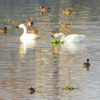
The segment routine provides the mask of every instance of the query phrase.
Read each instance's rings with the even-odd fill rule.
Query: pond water
[[[0,34],[0,100],[92,100],[97,99],[95,100],[100,100],[100,77],[99,79],[100,73],[100,65],[99,67],[100,59],[100,5],[99,7],[100,1],[98,0],[59,0],[0,0],[0,28],[7,27],[7,34]],[[33,28],[38,28],[38,33],[40,38],[35,41],[20,41],[19,38],[23,31],[22,29],[16,29],[16,26],[23,22],[26,26],[27,18],[30,18],[34,23]],[[82,43],[73,43],[53,44],[49,43],[53,38],[50,36],[55,32],[62,32],[66,35],[74,33],[77,34],[82,34],[87,35]],[[51,7],[51,11],[41,14],[40,9],[40,5],[44,5],[46,7]],[[60,23],[71,24],[71,29],[61,29],[59,25]],[[82,64],[86,61],[87,57],[88,59],[89,57],[91,66],[88,68],[84,68]],[[66,9],[71,9],[74,13],[70,15],[63,15],[62,11]],[[34,87],[35,90],[34,94],[28,94],[28,87],[30,86]],[[78,88],[73,90],[63,90],[62,87],[69,87]]]

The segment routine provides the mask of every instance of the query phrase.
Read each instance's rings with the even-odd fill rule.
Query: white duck
[[[38,36],[37,35],[33,33],[34,34],[30,33],[32,34],[28,33],[27,34],[27,30],[25,25],[24,24],[20,24],[16,27],[18,28],[22,28],[23,29],[23,33],[20,37],[20,39],[29,40],[33,40],[37,38]]]
[[[55,33],[51,36],[54,37],[59,37],[60,36],[61,37],[60,42],[82,42],[85,36],[85,35],[72,34],[65,37],[64,33]]]

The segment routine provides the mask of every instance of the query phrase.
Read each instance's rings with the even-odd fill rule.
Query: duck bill
[[[51,38],[54,38],[54,35],[52,35]]]
[[[16,26],[16,28],[19,28],[19,26]]]

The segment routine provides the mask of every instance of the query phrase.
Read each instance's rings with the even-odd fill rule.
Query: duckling
[[[27,27],[29,30],[32,25],[33,27],[33,22],[31,22],[31,21],[28,17],[27,19],[28,23],[27,21]]]
[[[30,29],[32,30],[28,30],[29,35],[30,34],[34,34],[32,33],[37,34],[38,34],[38,29]]]
[[[31,87],[28,88],[28,93],[31,94],[33,94],[35,91],[35,89]]]
[[[89,59],[85,60],[87,61],[87,63],[83,63],[84,68],[85,67],[89,67],[90,66]]]
[[[63,14],[68,15],[72,14],[72,11],[70,10],[63,10]]]
[[[6,35],[7,31],[7,27],[4,27],[4,29],[0,29],[0,33],[5,33]]]
[[[65,24],[61,23],[60,26],[60,28],[70,28],[71,26],[71,24]]]
[[[46,8],[42,5],[39,7],[41,8],[41,12],[51,11],[49,10],[52,8]]]

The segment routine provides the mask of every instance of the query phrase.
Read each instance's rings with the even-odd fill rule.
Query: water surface
[[[99,8],[100,1],[98,0],[92,1],[94,0],[81,0],[83,1],[75,0],[18,0],[14,1],[12,0],[0,0],[0,28],[7,27],[8,29],[7,34],[0,34],[0,91],[0,99],[11,100],[92,100],[97,99],[95,100],[100,100],[100,77],[99,79],[100,73],[100,69],[99,65],[100,59],[100,15],[100,6]],[[50,42],[51,36],[55,32],[64,32],[66,35],[74,33],[79,34],[85,34],[86,36],[83,43],[72,43],[56,44],[52,45]],[[38,28],[40,38],[35,41],[20,41],[19,37],[22,33],[22,29],[16,29],[16,26],[21,23],[27,24],[27,18],[31,18],[34,24],[33,28]],[[43,5],[47,7],[52,7],[51,12],[48,12],[41,15],[40,9],[40,5]],[[61,22],[66,24],[68,23],[72,24],[70,29],[60,29],[59,25]],[[75,13],[68,16],[63,14],[62,10],[66,9],[70,9]],[[87,61],[85,60],[89,57],[91,65],[88,69],[83,67],[82,64]],[[33,86],[37,92],[31,95],[27,92],[29,86]],[[67,86],[73,87],[78,89],[71,91],[62,90],[62,88]]]

